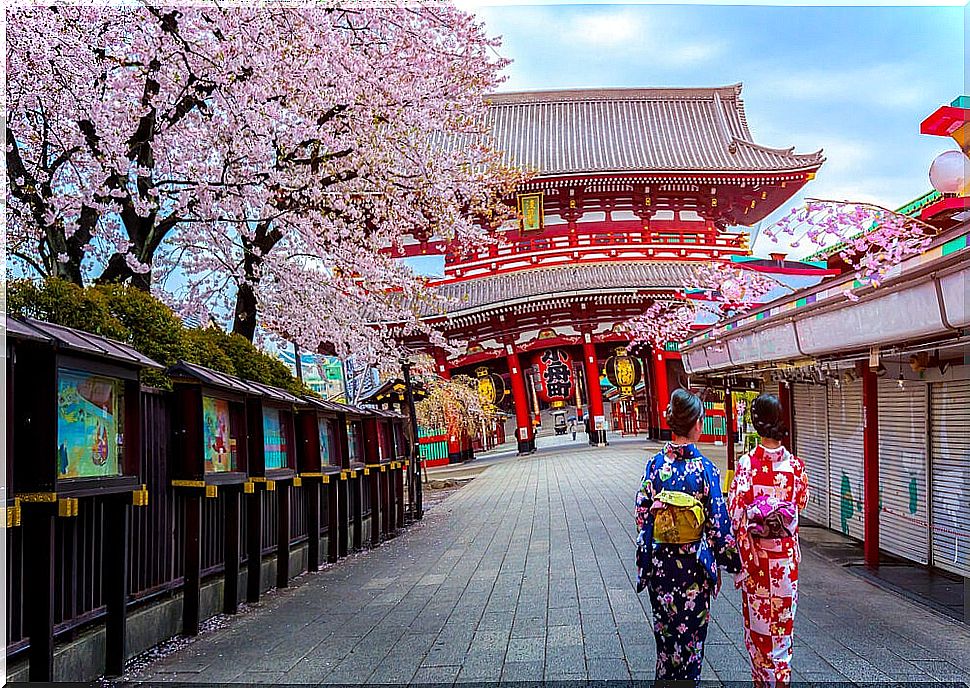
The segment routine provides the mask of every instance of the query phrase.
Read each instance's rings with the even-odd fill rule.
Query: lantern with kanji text
[[[570,355],[562,349],[551,348],[542,350],[533,358],[533,363],[537,370],[540,383],[537,390],[540,399],[549,403],[552,408],[563,408],[571,397],[574,383],[573,379],[572,362]]]

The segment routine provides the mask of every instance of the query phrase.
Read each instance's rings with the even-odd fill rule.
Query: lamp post
[[[414,510],[414,517],[418,520],[423,519],[423,507],[419,444],[418,429],[410,371],[410,361],[403,355],[400,361],[404,380],[406,400],[410,417],[412,441],[410,456],[410,481],[411,486],[409,490]]]

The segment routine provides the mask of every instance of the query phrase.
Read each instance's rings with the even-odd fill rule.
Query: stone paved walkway
[[[149,668],[135,680],[194,682],[341,683],[436,683],[592,679],[651,679],[655,660],[647,597],[634,592],[632,498],[642,471],[647,443],[642,440],[594,450],[579,442],[568,450],[552,446],[528,457],[497,463],[431,510],[422,523],[375,551],[353,557],[322,573],[303,577],[295,587],[271,596],[262,605]],[[878,588],[806,550],[801,571],[801,598],[796,621],[795,679],[821,681],[967,681],[970,677],[970,629]],[[703,677],[725,681],[750,680],[741,637],[740,597],[728,580],[714,604]]]

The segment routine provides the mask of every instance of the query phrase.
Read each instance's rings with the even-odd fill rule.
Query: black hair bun
[[[758,396],[753,402],[751,408],[751,419],[756,431],[761,437],[780,441],[789,435],[789,430],[785,418],[784,410],[778,398],[774,395],[765,393]]]
[[[665,416],[668,425],[673,433],[681,437],[687,437],[704,413],[703,403],[699,397],[685,389],[676,389],[672,395]]]

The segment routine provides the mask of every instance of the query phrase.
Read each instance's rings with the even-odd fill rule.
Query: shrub
[[[11,315],[23,317],[27,316],[123,341],[164,366],[169,366],[183,360],[245,379],[283,388],[299,395],[310,391],[291,375],[286,365],[258,348],[241,336],[227,333],[218,328],[188,329],[166,305],[150,294],[135,288],[116,284],[83,288],[60,279],[51,278],[41,282],[22,280],[11,281],[8,286],[8,311]],[[172,382],[163,372],[145,370],[142,382],[169,390]]]

